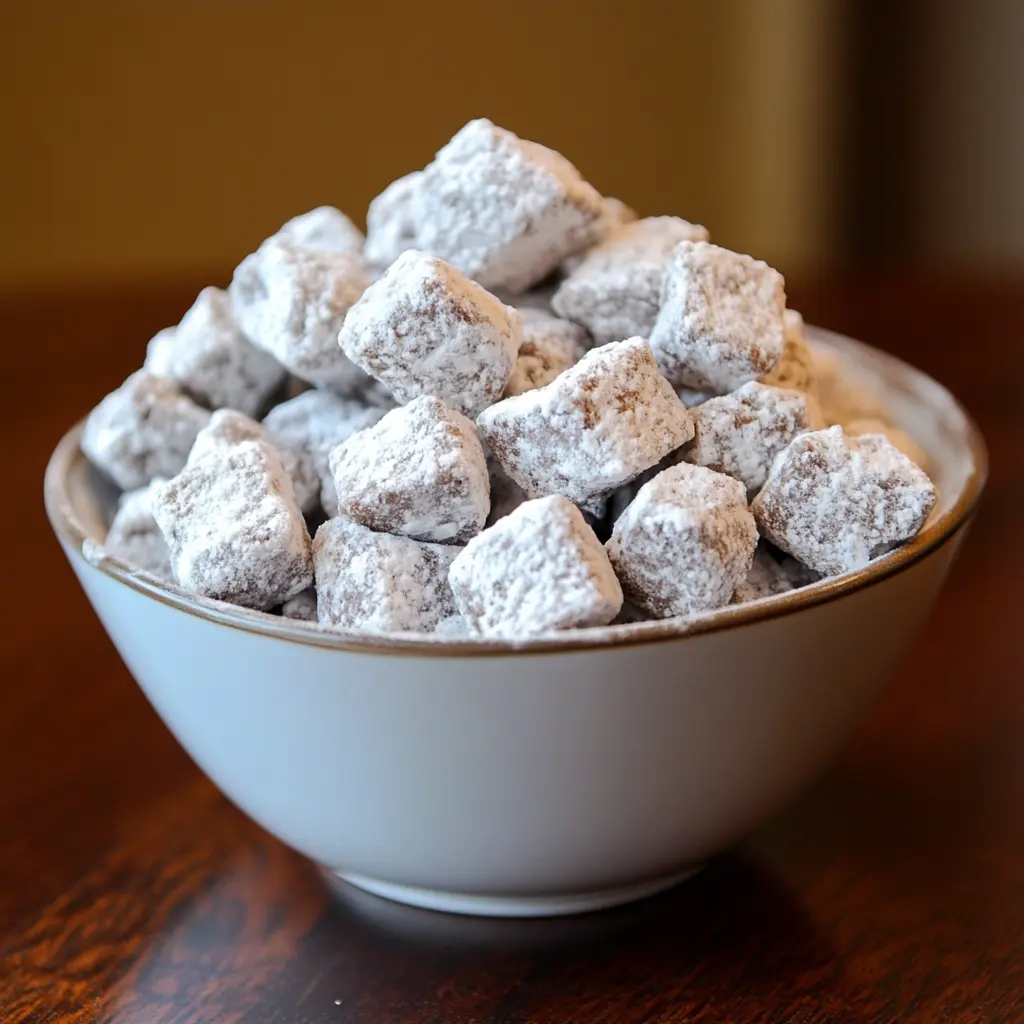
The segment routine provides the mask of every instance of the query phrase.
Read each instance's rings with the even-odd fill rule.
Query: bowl
[[[259,824],[334,875],[375,894],[434,910],[509,916],[555,915],[621,904],[672,886],[788,803],[834,757],[915,639],[954,560],[983,486],[987,456],[977,429],[948,390],[902,361],[849,339],[811,328],[809,339],[833,352],[857,381],[874,389],[926,452],[940,498],[925,528],[913,541],[857,571],[786,594],[688,619],[573,632],[522,643],[357,635],[337,632],[196,598],[112,559],[87,557],[103,537],[115,494],[80,454],[81,424],[62,438],[46,471],[45,496],[50,521],[83,588],[132,675],[176,738],[220,789]]]

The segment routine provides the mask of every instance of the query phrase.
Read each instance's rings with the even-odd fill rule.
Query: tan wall
[[[831,253],[828,108],[836,33],[832,5],[812,0],[612,2],[427,3],[261,2],[152,3],[135,0],[6,4],[2,22],[7,62],[0,69],[0,117],[7,143],[1,167],[0,289],[202,274],[221,279],[245,252],[288,216],[322,202],[334,203],[360,220],[367,202],[388,180],[423,163],[468,118],[482,115],[564,151],[599,188],[635,204],[643,213],[674,212],[709,224],[716,239],[774,260],[787,271]]]

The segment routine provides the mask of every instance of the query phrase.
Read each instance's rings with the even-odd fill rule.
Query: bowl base
[[[530,896],[514,895],[509,896],[460,893],[398,884],[363,875],[324,869],[329,878],[337,879],[379,897],[420,908],[448,913],[476,916],[515,918],[563,916],[601,910],[640,900],[671,888],[695,875],[703,865],[696,865],[683,871],[625,886],[580,892]]]

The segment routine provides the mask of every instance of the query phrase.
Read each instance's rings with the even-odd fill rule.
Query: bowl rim
[[[985,485],[988,472],[988,454],[981,431],[968,412],[949,390],[919,369],[882,350],[834,332],[808,325],[808,332],[841,349],[864,352],[894,372],[923,378],[942,393],[962,417],[973,466],[953,504],[906,544],[871,561],[864,569],[825,579],[793,591],[692,616],[618,626],[597,627],[516,640],[445,638],[411,634],[377,634],[325,629],[313,623],[273,615],[190,594],[105,553],[98,559],[86,555],[86,544],[96,544],[80,520],[68,495],[67,483],[72,466],[84,457],[79,446],[85,420],[81,419],[60,439],[47,464],[44,481],[44,502],[51,525],[61,543],[94,568],[127,587],[182,612],[223,626],[304,645],[373,655],[440,658],[506,657],[594,651],[676,642],[787,616],[863,591],[905,571],[953,539],[969,523]]]

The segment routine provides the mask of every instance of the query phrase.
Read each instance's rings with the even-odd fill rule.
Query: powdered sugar
[[[367,233],[363,256],[370,266],[381,271],[395,261],[405,250],[417,247],[416,234],[416,196],[424,174],[420,171],[415,171],[394,181],[370,203],[366,216]]]
[[[367,385],[366,375],[350,362],[337,346],[337,336],[346,314],[370,283],[359,256],[348,251],[327,251],[297,244],[275,236],[267,240],[236,269],[230,290],[241,326],[254,343],[268,352],[296,376],[346,395],[359,394]]]
[[[289,219],[276,233],[277,238],[303,246],[321,250],[346,252],[358,255],[362,253],[365,239],[362,233],[344,213],[332,206],[321,206]]]
[[[731,603],[739,604],[789,592],[816,581],[819,576],[787,554],[778,560],[764,544],[759,544],[755,552],[753,562],[746,578],[736,589]]]
[[[340,514],[376,531],[407,536],[423,541],[463,543],[481,530],[489,512],[489,477],[484,452],[472,422],[434,397],[422,396],[406,406],[389,412],[375,425],[334,448],[329,459]]]
[[[522,338],[513,372],[505,391],[505,396],[510,397],[547,385],[563,372],[575,364],[590,346],[590,339],[585,329],[567,320],[558,318],[536,309],[527,308],[519,310],[522,323]]]
[[[274,407],[263,420],[263,426],[275,446],[288,461],[296,497],[305,512],[313,511],[319,501],[324,480],[329,476],[328,457],[331,451],[354,434],[378,422],[387,410],[382,408],[368,407],[356,401],[344,399],[328,391],[312,389]],[[327,511],[336,515],[335,507]]]
[[[175,575],[182,587],[194,593],[258,609],[270,609],[309,586],[313,580],[309,537],[290,482],[274,449],[260,440],[248,440],[235,444],[211,445],[210,450],[153,493],[153,514],[168,544]]]
[[[703,467],[683,463],[663,471],[644,486],[616,522],[606,549],[628,600],[659,618],[696,613],[726,605],[749,572],[759,535],[747,504],[745,489],[738,481]]]
[[[636,338],[595,349],[546,387],[510,398],[484,411],[476,420],[482,435],[507,473],[531,497],[560,493],[577,502],[607,494],[651,466],[692,437],[693,427],[691,418],[657,368],[646,340]]]
[[[763,486],[774,459],[797,434],[824,426],[814,400],[802,392],[749,382],[729,395],[708,400],[692,412],[695,432],[692,444],[685,449],[684,458],[689,462],[701,465],[736,478],[751,492]]]
[[[799,435],[775,461],[767,482],[751,506],[762,534],[779,547],[822,575],[833,575],[862,568],[887,545],[908,540],[921,529],[936,499],[935,488],[924,472],[879,434],[848,438],[841,427]]]
[[[664,277],[673,249],[683,240],[706,240],[708,236],[706,229],[677,217],[666,216],[645,218],[626,225],[613,232],[599,245],[589,250],[569,277],[562,283],[552,299],[552,305],[559,314],[584,325],[600,345],[634,336],[649,337],[658,316]]]
[[[104,542],[104,549],[108,554],[120,559],[132,567],[148,572],[162,579],[173,581],[174,577],[166,542],[153,516],[153,492],[166,481],[158,477],[145,487],[123,493]]]
[[[783,276],[763,262],[705,242],[682,242],[675,248],[665,274],[659,315],[649,338],[662,372],[676,386],[726,393],[770,371],[783,351],[785,294]]]
[[[149,342],[144,367],[154,374],[174,381],[182,390],[199,403],[213,409],[227,406],[252,415],[262,407],[271,393],[283,380],[286,372],[273,356],[255,346],[246,338],[236,320],[229,295],[220,288],[204,288],[177,327],[162,330]]]
[[[128,378],[120,388],[105,397],[89,415],[82,436],[82,450],[92,462],[125,491],[142,487],[158,476],[172,477],[182,469],[197,434],[209,420],[210,414],[179,392],[173,383],[141,369]]]
[[[774,366],[769,372],[761,377],[761,383],[780,388],[791,388],[816,396],[817,390],[814,355],[803,336],[804,324],[801,314],[794,310],[786,309],[784,313],[784,342],[782,352]]]
[[[607,624],[614,618],[622,604],[622,592],[603,548],[577,508],[563,496],[553,496],[526,502],[470,542],[451,565],[450,581],[459,610],[475,630],[490,637],[515,637],[539,634],[555,630]]]
[[[928,467],[928,455],[907,432],[879,417],[863,417],[850,420],[842,424],[845,433],[849,436],[876,434],[886,438],[917,465],[927,471]]]
[[[316,622],[318,617],[317,612],[317,597],[315,589],[311,587],[284,601],[279,611],[283,617],[303,621]]]
[[[500,397],[512,374],[521,338],[520,315],[442,260],[411,249],[403,254],[351,309],[338,339],[347,356],[385,385],[402,404],[422,395],[434,396],[471,417]]]
[[[525,141],[485,119],[469,121],[437,155],[416,185],[417,247],[444,258],[486,288],[504,288],[516,294],[545,278],[567,256],[589,245],[596,238],[604,210],[601,197],[565,158],[544,146]]]
[[[408,538],[376,533],[340,516],[323,524],[317,532],[313,545],[319,622],[321,626],[382,632],[431,632],[439,622],[456,611],[447,579],[449,565],[461,549],[457,547],[421,543]]]

